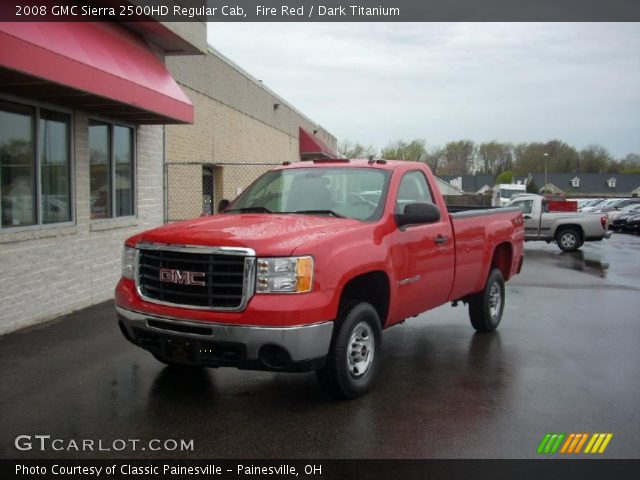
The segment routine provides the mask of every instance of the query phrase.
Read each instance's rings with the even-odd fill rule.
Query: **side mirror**
[[[423,224],[430,223],[440,220],[441,216],[438,207],[432,204],[424,203],[414,203],[405,206],[404,213],[399,214],[395,214],[395,221],[399,228],[409,225]]]

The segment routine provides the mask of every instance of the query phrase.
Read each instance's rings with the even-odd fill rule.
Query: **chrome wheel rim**
[[[347,361],[350,374],[355,377],[360,377],[366,374],[372,365],[375,353],[375,345],[373,331],[367,322],[361,322],[353,329],[347,350]]]
[[[501,289],[498,283],[493,283],[490,290],[489,295],[489,308],[490,314],[492,319],[495,319],[501,307],[502,301]]]
[[[561,243],[564,247],[568,248],[572,248],[576,245],[576,240],[574,235],[570,233],[566,233],[561,236]]]

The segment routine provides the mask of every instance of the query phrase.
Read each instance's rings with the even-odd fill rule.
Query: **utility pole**
[[[547,165],[548,153],[545,152],[543,155],[544,159],[544,193],[547,193]]]

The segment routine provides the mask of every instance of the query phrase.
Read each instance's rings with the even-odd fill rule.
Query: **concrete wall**
[[[163,138],[162,126],[141,126],[136,129],[137,218],[90,220],[90,199],[88,142],[88,114],[76,110],[73,115],[74,129],[74,153],[76,226],[52,227],[20,232],[0,231],[0,303],[0,334],[37,323],[43,320],[97,303],[113,297],[113,291],[120,275],[122,244],[127,237],[137,232],[162,224],[163,182],[162,170]]]
[[[207,56],[195,58],[172,57],[167,60],[168,67],[196,108],[194,125],[178,126],[167,126],[167,155],[169,179],[168,200],[168,221],[190,218],[202,214],[201,187],[202,164],[215,165],[215,205],[223,198],[232,199],[261,174],[284,161],[299,162],[298,128],[302,127],[311,132],[317,129],[317,136],[330,147],[336,149],[336,138],[313,122],[259,82],[212,48]]]

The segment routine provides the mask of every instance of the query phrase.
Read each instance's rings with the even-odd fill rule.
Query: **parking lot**
[[[535,458],[538,444],[546,432],[611,432],[614,436],[603,458],[634,458],[640,450],[640,374],[640,237],[615,233],[610,240],[585,245],[580,252],[563,254],[554,244],[527,243],[524,272],[507,285],[507,304],[501,326],[495,334],[473,334],[465,307],[444,306],[385,332],[383,369],[372,394],[351,402],[335,401],[320,389],[313,374],[275,374],[228,369],[183,371],[164,367],[150,355],[126,342],[118,330],[112,303],[102,304],[54,321],[0,338],[0,406],[1,456],[5,458],[52,457],[307,458]],[[136,450],[123,452],[19,451],[13,446],[16,435],[48,434],[57,439],[194,439],[193,452]]]

